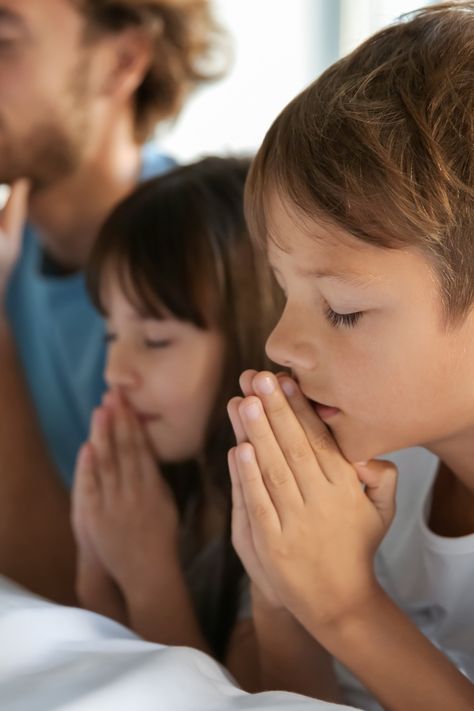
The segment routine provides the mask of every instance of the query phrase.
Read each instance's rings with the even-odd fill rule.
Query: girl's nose
[[[125,348],[116,343],[109,346],[105,370],[105,378],[106,382],[109,387],[132,388],[139,384],[139,377],[131,355],[127,353]]]
[[[287,368],[309,370],[313,369],[317,364],[315,345],[312,341],[308,327],[298,309],[292,309],[287,302],[280,319],[268,338],[266,344],[266,353],[271,360]]]

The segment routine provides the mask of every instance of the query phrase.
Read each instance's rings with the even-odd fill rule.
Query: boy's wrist
[[[317,619],[306,622],[305,626],[318,641],[336,657],[340,656],[337,650],[358,639],[369,639],[377,628],[387,606],[392,604],[389,598],[381,586],[374,580],[353,604],[341,609],[323,621]]]

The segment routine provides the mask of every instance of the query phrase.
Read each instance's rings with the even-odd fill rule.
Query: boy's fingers
[[[257,397],[251,396],[242,401],[239,412],[258,465],[259,471],[283,526],[286,519],[299,514],[303,500],[301,492],[294,474],[275,435],[261,402]]]
[[[253,387],[252,382],[253,384],[253,379],[257,373],[257,370],[250,369],[245,371],[240,375],[239,382],[242,391],[245,397],[254,394]]]
[[[258,465],[252,445],[248,443],[242,443],[235,448],[235,463],[252,534],[255,542],[262,533],[266,536],[270,537],[281,532],[281,525],[277,512],[265,485]]]
[[[318,464],[326,478],[333,483],[340,481],[348,477],[354,477],[353,467],[343,456],[332,434],[317,415],[312,406],[293,379],[281,377],[278,381],[293,411],[304,431],[307,439],[316,457]]]
[[[236,443],[239,444],[247,440],[247,436],[239,414],[239,407],[243,400],[243,398],[236,396],[230,400],[227,406],[227,410],[234,432],[236,439]]]

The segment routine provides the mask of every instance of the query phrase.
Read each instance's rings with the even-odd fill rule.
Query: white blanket
[[[0,710],[5,711],[110,711],[256,711],[261,708],[285,711],[336,711],[350,711],[349,707],[329,704],[286,692],[269,692],[252,695],[237,688],[221,666],[203,653],[185,647],[167,647],[145,642],[124,627],[99,615],[82,610],[53,604],[33,595],[0,576]]]

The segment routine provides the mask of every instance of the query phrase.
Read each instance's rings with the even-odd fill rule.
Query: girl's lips
[[[136,415],[139,421],[143,424],[149,423],[158,420],[156,419],[160,419],[160,415],[155,415],[140,413],[136,413]]]

